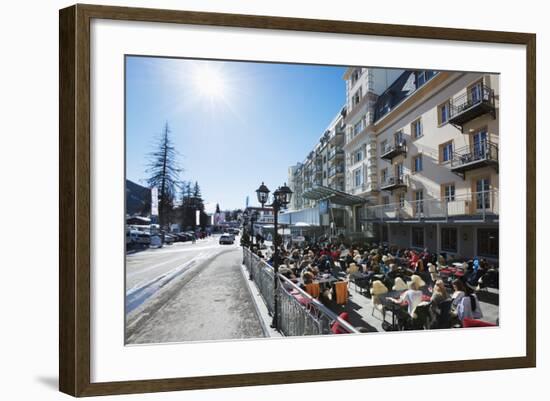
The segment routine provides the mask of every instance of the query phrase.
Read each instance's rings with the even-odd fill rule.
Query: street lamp
[[[278,308],[277,299],[278,281],[279,253],[278,228],[278,214],[280,209],[286,207],[290,202],[292,194],[293,193],[286,184],[274,191],[273,196],[273,202],[270,206],[272,207],[274,216],[274,252],[273,257],[274,279],[274,304],[273,319],[271,327],[277,329],[278,323]],[[262,206],[262,210],[268,199],[270,191],[262,181],[261,186],[256,190],[258,201]]]

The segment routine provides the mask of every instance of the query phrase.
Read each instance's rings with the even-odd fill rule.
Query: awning
[[[348,193],[324,186],[316,186],[312,188],[303,192],[302,197],[316,201],[329,199],[331,203],[348,206],[358,205],[366,203],[368,201],[366,199],[355,195],[348,194]]]

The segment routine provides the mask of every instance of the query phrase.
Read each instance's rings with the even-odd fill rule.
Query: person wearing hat
[[[408,289],[408,287],[404,280],[400,277],[395,278],[395,282],[392,288],[393,291],[404,291]]]
[[[425,285],[425,284],[421,278],[417,275],[413,275],[410,282],[408,284],[408,288],[398,299],[392,298],[388,298],[393,302],[401,304],[401,303],[406,301],[408,305],[407,310],[409,315],[414,318],[415,316],[414,312],[416,308],[422,301],[423,292],[419,289]]]
[[[350,263],[346,271],[347,274],[350,275],[359,272],[360,270],[359,266],[354,262],[353,262],[351,263]]]

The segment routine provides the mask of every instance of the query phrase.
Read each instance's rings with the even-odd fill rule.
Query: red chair
[[[494,327],[498,326],[496,324],[480,320],[467,318],[464,318],[462,324],[464,328],[475,327]]]

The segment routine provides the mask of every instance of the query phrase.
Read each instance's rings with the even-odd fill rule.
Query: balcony
[[[328,174],[328,178],[332,178],[338,176],[343,176],[345,171],[345,167],[343,166],[335,166],[331,168],[330,167]]]
[[[345,154],[344,150],[342,148],[338,147],[334,148],[332,148],[328,153],[328,160],[330,161],[333,159],[337,160],[343,158]]]
[[[374,206],[366,208],[366,216],[364,220],[371,221],[402,221],[406,220],[419,221],[430,220],[436,222],[475,222],[482,221],[497,222],[499,214],[499,192],[496,190],[466,194],[459,196],[454,196],[450,199],[444,198],[440,199],[438,198],[416,201],[405,201],[402,203],[395,203],[384,205]]]
[[[408,179],[408,175],[403,175],[399,176],[396,176],[388,177],[381,183],[380,188],[381,190],[388,191],[393,191],[402,188],[406,188],[408,184],[407,185]]]
[[[389,160],[390,162],[396,157],[400,155],[406,155],[407,151],[406,141],[402,141],[394,144],[389,144],[385,146],[385,147],[381,149],[381,158],[384,159]]]
[[[449,118],[448,122],[451,124],[461,128],[468,122],[484,114],[490,114],[496,119],[494,91],[487,86],[479,84],[468,89],[467,92],[455,98],[451,99],[450,103]]]
[[[458,149],[453,153],[451,161],[451,171],[456,174],[464,178],[467,171],[482,168],[487,166],[496,168],[498,172],[498,145],[488,141],[484,141],[477,144]]]

